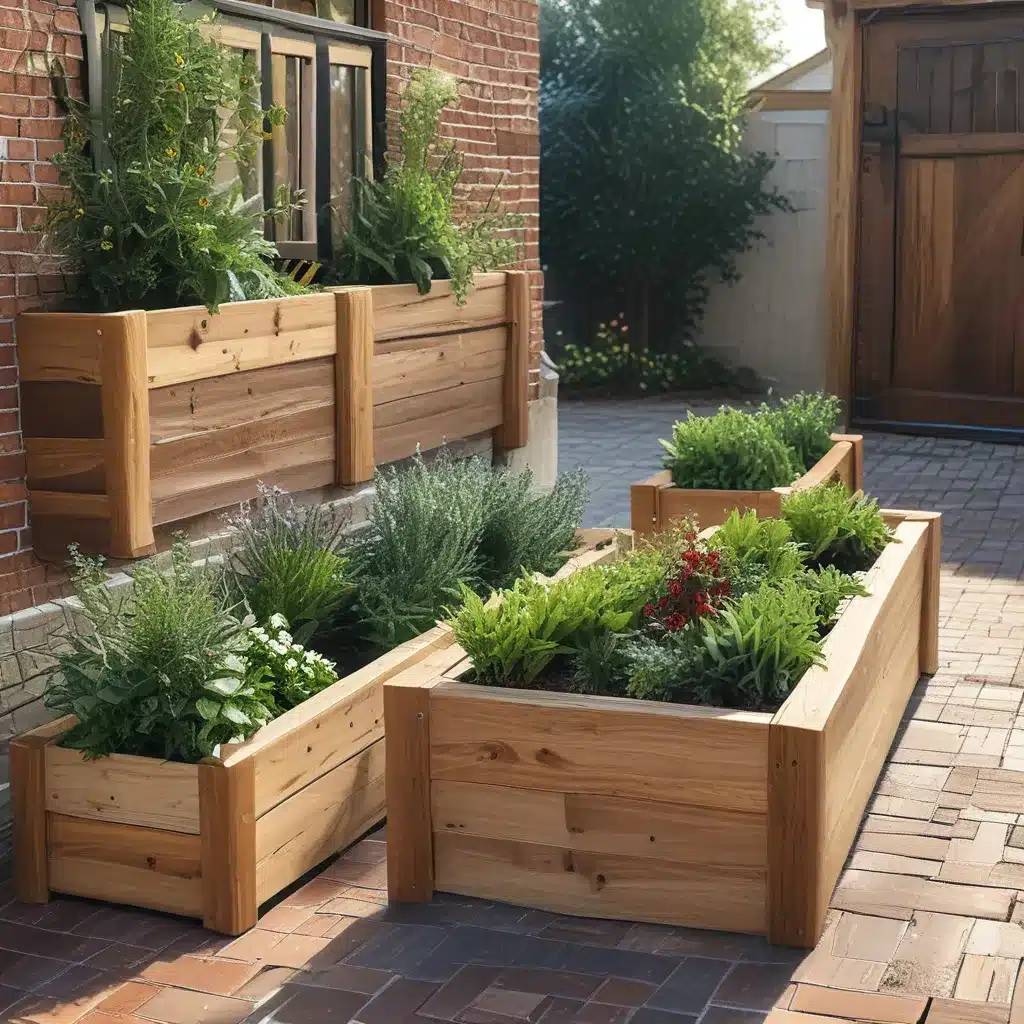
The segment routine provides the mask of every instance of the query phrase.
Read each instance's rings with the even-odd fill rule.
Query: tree
[[[788,205],[783,197],[764,185],[772,161],[764,154],[740,151],[743,102],[751,75],[770,66],[779,55],[768,42],[776,26],[773,0],[542,0],[542,73],[540,95],[542,171],[542,254],[555,294],[584,311],[591,322],[626,310],[639,342],[668,347],[698,322],[706,297],[707,272],[735,277],[735,256],[759,237],[757,217]]]

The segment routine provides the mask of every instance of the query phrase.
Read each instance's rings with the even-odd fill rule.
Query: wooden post
[[[829,311],[825,369],[826,389],[842,398],[849,422],[852,402],[856,280],[857,265],[856,248],[859,196],[861,101],[861,39],[856,10],[843,0],[825,0],[825,24],[833,70],[833,83],[829,130],[828,205],[828,240],[826,248],[826,300]]]
[[[147,327],[145,311],[130,311],[115,317],[104,318],[96,333],[101,334],[101,396],[105,457],[106,490],[110,517],[110,554],[115,557],[134,558],[154,551],[150,458],[149,402],[147,368]]]
[[[524,271],[513,271],[506,274],[506,301],[507,319],[509,324],[503,387],[503,411],[502,424],[496,429],[495,438],[498,447],[505,449],[521,448],[527,444],[529,431],[528,418],[529,373],[532,303],[530,274]]]
[[[942,515],[936,512],[911,512],[905,518],[910,521],[928,522],[928,531],[924,582],[922,596],[919,671],[923,674],[935,674],[939,667],[939,614],[942,536]]]
[[[402,680],[385,682],[383,689],[383,703],[387,749],[385,776],[388,831],[387,842],[387,871],[389,899],[399,902],[426,902],[434,895],[433,850],[430,797],[429,685],[422,685],[427,681],[413,673],[408,682]]]
[[[337,316],[337,351],[335,363],[336,385],[336,483],[346,486],[372,480],[374,468],[372,366],[374,339],[373,291],[367,287],[356,287],[335,293]]]
[[[228,768],[217,758],[206,758],[198,767],[203,918],[204,927],[224,934],[239,935],[256,925],[258,916],[255,839],[255,772],[253,758],[246,758]]]
[[[852,446],[853,468],[852,492],[862,491],[863,485],[863,436],[858,434],[841,434],[837,433],[831,435],[832,442],[849,442]]]
[[[630,525],[633,532],[638,535],[646,535],[658,532],[660,528],[659,515],[659,491],[664,485],[661,480],[668,475],[666,470],[645,481],[632,484],[630,490]]]

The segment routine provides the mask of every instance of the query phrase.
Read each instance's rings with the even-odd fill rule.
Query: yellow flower
[[[179,81],[176,85],[176,90],[180,93],[185,93],[185,87],[184,83]]]
[[[111,250],[113,247],[113,243],[107,240],[101,241],[101,249],[107,251]]]
[[[202,208],[206,208],[209,204],[209,200],[205,197],[201,197],[198,201],[198,205]]]
[[[264,140],[271,140],[273,136],[271,132],[264,131],[261,133]]]
[[[77,219],[83,216],[85,212],[83,208],[78,208],[75,212],[74,218]]]
[[[167,156],[172,158],[176,156],[178,152],[172,147],[167,147],[166,152]]]
[[[205,173],[206,169],[204,165],[199,165],[196,169],[197,176],[202,177]]]
[[[179,67],[184,65],[184,61],[183,57],[179,54],[175,54],[175,58],[176,62]]]

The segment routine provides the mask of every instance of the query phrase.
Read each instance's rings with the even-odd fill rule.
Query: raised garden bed
[[[154,550],[154,528],[224,508],[255,496],[257,480],[293,491],[368,481],[375,465],[403,459],[416,451],[493,429],[502,448],[526,444],[530,308],[529,276],[511,272],[479,275],[466,304],[458,307],[447,282],[438,282],[422,297],[412,284],[349,288],[286,298],[224,304],[215,316],[202,307],[106,314],[26,313],[17,322],[23,428],[35,551],[45,557],[63,557],[70,541],[91,552],[132,559]]]
[[[464,651],[455,644],[394,675],[384,686],[384,712],[388,738],[387,770],[389,896],[395,901],[422,901],[441,890],[564,913],[763,934],[775,943],[811,947],[821,934],[828,902],[918,674],[936,671],[941,517],[927,512],[885,512],[899,542],[885,548],[864,580],[870,595],[851,599],[824,641],[824,664],[808,669],[776,714],[460,683],[469,666]],[[607,547],[592,557],[613,560],[631,544],[627,536],[606,530]]]
[[[59,742],[76,721],[69,715],[17,738],[10,747],[16,895],[24,902],[44,903],[54,891],[201,918],[208,929],[236,935],[256,924],[259,906],[325,859],[349,845],[385,817],[383,683],[407,667],[446,658],[453,639],[447,626],[439,626],[383,655],[270,722],[243,743],[222,745],[218,755],[195,765],[120,754],[89,760]],[[604,535],[582,530],[580,551],[563,567],[563,573],[601,557]]]
[[[687,517],[694,517],[704,526],[718,525],[725,521],[733,510],[757,512],[761,517],[774,517],[780,514],[782,497],[791,490],[806,489],[827,481],[842,481],[852,493],[862,487],[863,436],[832,433],[833,448],[790,487],[780,487],[769,490],[755,491],[680,488],[673,485],[670,470],[663,470],[643,482],[632,484],[630,491],[631,527],[638,534],[662,533],[675,520]]]

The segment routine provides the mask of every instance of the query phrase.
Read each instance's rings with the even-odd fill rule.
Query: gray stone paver
[[[259,927],[234,943],[181,920],[61,898],[39,908],[11,902],[9,884],[0,894],[0,1017],[12,1021],[113,1024],[119,1021],[286,1024],[327,1021],[398,1024],[446,1021],[467,1024],[807,1024],[879,1021],[897,1024],[1023,1024],[1024,899],[1024,744],[1024,537],[1017,520],[1024,503],[1024,447],[875,434],[866,438],[865,485],[885,506],[937,508],[945,513],[939,672],[920,680],[871,802],[849,864],[837,887],[824,936],[812,952],[773,948],[762,938],[624,922],[593,921],[441,894],[428,904],[387,906],[382,869],[387,830],[378,831],[261,917]],[[677,401],[562,404],[560,424],[561,468],[584,464],[593,483],[588,525],[628,525],[628,484],[660,468],[658,441],[687,406]]]

